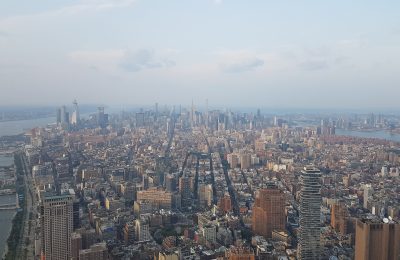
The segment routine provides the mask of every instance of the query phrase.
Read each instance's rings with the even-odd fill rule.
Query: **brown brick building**
[[[356,226],[355,260],[396,260],[400,259],[400,224],[392,222],[390,223],[385,223],[379,219],[358,219]]]
[[[284,193],[280,190],[276,188],[266,188],[258,191],[253,209],[252,224],[252,230],[254,234],[261,235],[267,238],[272,238],[272,230],[284,230],[286,225],[285,206],[285,197]]]

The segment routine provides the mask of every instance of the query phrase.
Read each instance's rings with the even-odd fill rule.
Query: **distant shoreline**
[[[43,116],[30,118],[16,119],[12,119],[0,120],[0,123],[12,122],[19,121],[37,120],[38,119],[51,118],[56,116],[54,115],[50,115],[46,116]]]

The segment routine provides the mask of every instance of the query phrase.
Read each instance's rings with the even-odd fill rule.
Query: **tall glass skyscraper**
[[[298,235],[298,259],[305,260],[321,259],[320,233],[321,231],[320,217],[321,211],[321,195],[320,191],[321,187],[321,174],[319,169],[313,166],[308,166],[302,171],[300,181],[301,185],[300,196],[300,227]]]

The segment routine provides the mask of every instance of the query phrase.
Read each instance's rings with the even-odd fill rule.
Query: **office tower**
[[[101,243],[98,243],[93,245],[88,249],[80,250],[79,255],[79,260],[105,260],[109,259],[108,255],[108,251],[107,246],[105,242]]]
[[[188,207],[192,205],[192,199],[191,182],[191,178],[187,177],[188,176],[184,176],[179,179],[179,191],[181,195],[181,203],[182,207]]]
[[[158,103],[155,103],[155,119],[159,118],[158,117]]]
[[[62,114],[61,108],[58,108],[57,111],[57,115],[56,116],[57,120],[57,124],[60,124],[61,122],[61,112]]]
[[[145,114],[143,112],[139,112],[137,113],[136,114],[136,127],[141,127],[145,126]]]
[[[67,106],[62,106],[60,110],[60,120],[61,124],[68,124],[69,120],[68,113],[66,107]]]
[[[73,103],[74,107],[74,110],[72,114],[71,121],[72,124],[77,125],[79,124],[80,120],[80,116],[78,104],[76,100],[75,99]]]
[[[165,177],[165,186],[166,190],[170,192],[174,192],[176,191],[177,183],[177,179],[175,175],[173,174],[167,174]]]
[[[79,258],[79,252],[82,248],[82,235],[78,233],[72,233],[71,236],[71,250],[72,260],[78,260]]]
[[[42,246],[42,255],[45,259],[58,260],[66,260],[71,258],[71,234],[73,230],[73,197],[69,195],[54,196],[45,194],[41,206],[41,224]]]
[[[135,240],[135,224],[133,221],[131,222],[126,223],[123,230],[124,234],[124,242],[126,246],[133,244]]]
[[[213,224],[209,223],[205,225],[201,229],[204,240],[210,243],[216,243],[216,226]]]
[[[104,107],[98,107],[98,112],[97,117],[98,125],[99,127],[103,127],[104,123]]]
[[[227,259],[232,260],[255,260],[255,255],[253,249],[249,248],[251,247],[239,246],[231,246],[230,248],[226,253]]]
[[[206,99],[206,110],[205,119],[205,123],[206,129],[208,129],[209,119],[209,114],[208,103],[208,99]]]
[[[249,154],[241,154],[240,157],[240,162],[242,171],[244,169],[249,169],[251,166],[251,155]]]
[[[341,202],[333,205],[332,204],[331,211],[331,227],[336,230],[335,231],[341,233],[339,234],[346,235],[348,232],[348,227],[347,225],[349,217],[349,213],[347,208],[345,204]]]
[[[151,236],[149,230],[149,225],[147,221],[143,218],[135,220],[135,237],[136,241],[141,242],[147,241],[151,240]]]
[[[371,185],[370,184],[366,184],[364,187],[363,202],[363,207],[366,209],[368,209],[368,202],[370,198],[371,198],[373,193],[373,189]]]
[[[209,207],[212,205],[213,199],[213,194],[212,185],[210,184],[199,184],[199,189],[198,193],[199,197],[199,203],[201,207]]]
[[[286,221],[285,212],[285,196],[283,192],[276,187],[273,187],[265,189],[259,190],[256,196],[255,203],[253,208],[252,225],[252,229],[255,234],[264,236],[266,238],[272,238],[272,230],[285,230]]]
[[[301,174],[300,181],[301,186],[299,206],[300,208],[300,218],[299,222],[300,226],[298,234],[298,248],[297,252],[299,260],[306,259],[320,259],[321,255],[320,239],[321,227],[320,220],[321,208],[321,196],[320,192],[321,186],[321,175],[320,170],[312,166],[309,166],[304,168]]]
[[[387,219],[372,218],[368,219],[358,219],[356,223],[355,255],[355,260],[398,260],[400,256],[400,224],[394,222]]]
[[[147,174],[143,174],[142,179],[142,181],[143,189],[146,190],[149,188],[149,181],[150,183],[149,176]]]
[[[80,213],[79,215],[80,201],[77,199],[75,199],[73,203],[73,230],[78,229],[80,226]]]
[[[230,212],[232,209],[231,199],[229,194],[227,192],[220,200],[218,205],[221,211],[223,211],[225,213]]]
[[[81,234],[82,238],[82,249],[86,249],[90,247],[92,245],[96,243],[97,237],[96,230],[94,229],[81,229],[76,231]]]
[[[230,153],[232,154],[228,154],[227,158],[230,168],[232,169],[236,168],[239,163],[239,159],[237,155],[238,154]]]
[[[194,112],[194,103],[192,98],[191,114],[190,117],[190,122],[192,129],[194,126],[194,115],[195,117]]]

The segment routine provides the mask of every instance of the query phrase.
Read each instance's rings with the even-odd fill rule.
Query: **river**
[[[8,121],[4,122],[0,122],[0,137],[2,136],[6,136],[15,135],[23,133],[28,130],[37,127],[43,127],[49,124],[57,123],[56,122],[56,118],[54,117],[45,117],[47,118],[32,119],[28,120]],[[93,112],[89,112],[80,115],[81,118],[89,118],[89,116],[93,114]]]
[[[0,210],[0,256],[3,256],[5,249],[7,239],[11,230],[12,224],[12,220],[16,212],[15,210]],[[13,195],[8,195],[0,196],[0,205],[7,204],[15,203],[16,201],[16,196],[15,194]],[[9,166],[13,165],[13,157],[4,156],[0,156],[0,167]]]
[[[48,124],[57,122],[55,117],[46,117],[48,118],[44,118],[27,120],[12,121],[0,122],[0,136],[15,135],[23,133],[27,130],[36,127],[42,127],[47,125]]]
[[[16,212],[15,210],[1,210],[0,213],[0,256],[3,256],[5,249],[7,240],[12,227],[12,219],[13,219]],[[7,195],[3,196],[0,196],[0,204],[14,203],[16,199],[16,195]]]
[[[350,130],[336,129],[336,135],[346,136],[350,136],[366,138],[371,138],[382,139],[390,141],[400,142],[400,135],[398,134],[392,134],[389,132],[384,130],[374,131],[356,131]]]

